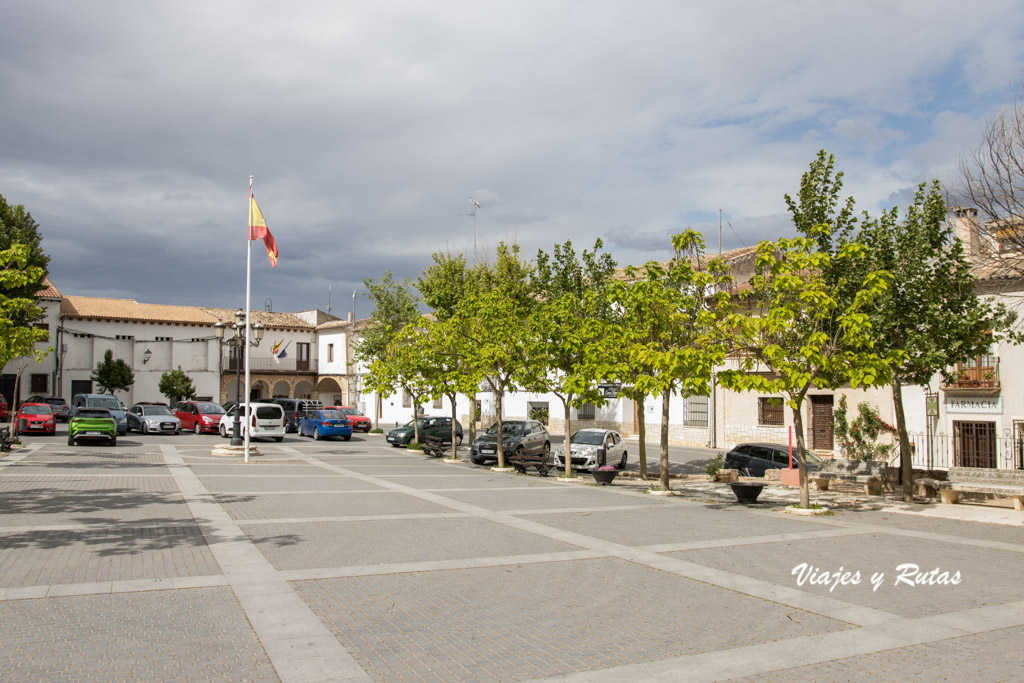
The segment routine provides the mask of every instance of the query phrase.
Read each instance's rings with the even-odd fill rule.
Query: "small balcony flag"
[[[278,249],[274,238],[268,227],[254,197],[250,194],[251,203],[250,210],[249,240],[256,240],[262,238],[272,267],[276,267],[278,259]]]

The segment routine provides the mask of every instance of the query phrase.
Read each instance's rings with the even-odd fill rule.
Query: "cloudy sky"
[[[570,238],[580,248],[600,237],[622,265],[665,256],[671,234],[689,225],[704,232],[711,250],[718,250],[718,210],[726,219],[722,240],[726,249],[792,234],[782,195],[797,192],[800,176],[821,147],[834,153],[860,210],[902,205],[920,181],[955,181],[958,157],[978,141],[981,123],[1009,101],[1024,66],[1024,5],[1019,1],[700,2],[588,1],[171,2],[5,0],[0,25],[0,195],[27,208],[40,225],[54,283],[66,294],[133,298],[143,302],[234,307],[244,304],[248,181],[280,246],[280,265],[272,270],[260,243],[253,244],[252,307],[282,311],[326,309],[330,287],[335,315],[346,315],[365,278],[419,275],[435,251],[473,252],[474,237],[481,249],[516,240],[530,257]],[[360,295],[356,315],[366,317],[371,305]]]

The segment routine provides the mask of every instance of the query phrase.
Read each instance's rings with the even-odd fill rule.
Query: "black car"
[[[420,417],[416,428],[420,443],[424,442],[427,436],[437,436],[448,442],[451,437],[451,417]],[[402,426],[391,430],[386,434],[386,441],[394,447],[408,446],[414,437],[413,423],[411,420]],[[463,438],[462,424],[456,421],[456,445],[461,445]]]
[[[723,465],[724,469],[737,469],[742,476],[764,476],[767,469],[784,469],[789,468],[789,448],[785,445],[766,443],[747,443],[739,444],[726,454]],[[808,471],[816,471],[821,462],[820,458],[812,452],[804,450],[805,459]],[[797,467],[797,459],[794,447],[793,467]]]
[[[540,422],[532,420],[507,420],[502,423],[503,441],[503,454],[507,457],[518,451],[530,454],[550,454],[550,437],[544,425]],[[497,462],[497,422],[474,441],[471,448],[471,461],[475,464],[481,465],[492,460]]]
[[[287,398],[272,398],[264,401],[268,403],[275,403],[281,406],[284,411],[286,423],[286,432],[291,433],[297,433],[299,421],[301,421],[308,410],[322,410],[323,406],[322,402],[316,400]]]

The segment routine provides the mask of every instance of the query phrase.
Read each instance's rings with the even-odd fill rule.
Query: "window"
[[[327,345],[327,362],[334,362],[334,344],[332,343]]]
[[[155,339],[156,342],[170,342],[174,340],[170,337],[162,336],[157,336]]]
[[[118,340],[134,340],[134,336],[130,335],[115,335],[115,339]]]
[[[44,394],[48,393],[48,374],[41,374],[33,373],[30,378],[31,392],[34,394]]]
[[[433,402],[432,407],[435,409],[439,409],[443,407],[442,404],[442,398],[438,397],[433,400]]]
[[[782,399],[778,397],[759,397],[758,402],[758,424],[762,426],[784,426],[784,405]]]
[[[596,408],[595,404],[589,403],[580,407],[577,412],[578,419],[585,420],[592,420],[596,418]]]
[[[684,425],[692,427],[708,427],[708,396],[691,396],[686,398],[685,410]]]
[[[296,343],[297,358],[296,363],[296,370],[301,371],[306,371],[310,369],[310,343]]]

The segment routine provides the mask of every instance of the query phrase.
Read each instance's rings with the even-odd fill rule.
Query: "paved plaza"
[[[263,444],[249,464],[210,455],[216,437],[181,436],[120,438],[117,447],[68,447],[59,439],[39,439],[0,460],[0,679],[7,681],[219,680],[270,681],[634,680],[781,681],[1024,680],[1024,514],[987,505],[910,505],[838,491],[811,495],[834,507],[831,516],[799,517],[782,511],[796,492],[769,485],[757,505],[739,505],[725,484],[673,481],[682,496],[648,496],[645,482],[620,478],[610,487],[492,471],[466,463],[447,463],[386,445],[379,435],[334,442],[299,440]]]

